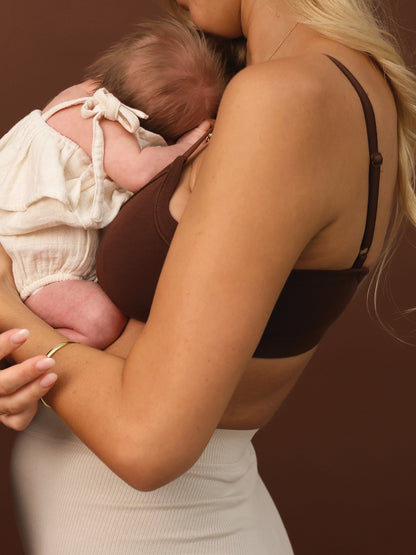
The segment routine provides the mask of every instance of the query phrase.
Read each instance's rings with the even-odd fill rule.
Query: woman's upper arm
[[[235,366],[238,373],[254,351],[272,309],[289,273],[306,245],[329,221],[327,195],[324,190],[325,170],[322,163],[316,163],[322,133],[316,98],[302,98],[302,91],[295,101],[289,89],[271,91],[269,87],[246,75],[234,83],[224,97],[214,134],[197,178],[197,183],[173,239],[158,285],[146,331],[148,337],[161,335],[174,352],[182,343],[188,347],[181,355],[210,360],[229,368]]]
[[[184,462],[177,445],[186,446],[185,453],[191,463],[201,452],[218,423],[243,372],[257,345],[275,303],[288,275],[305,246],[328,222],[327,197],[320,182],[324,180],[325,169],[314,161],[319,154],[319,142],[325,132],[321,127],[318,109],[321,101],[319,91],[305,85],[295,100],[289,86],[270,90],[269,77],[261,72],[247,72],[233,83],[223,99],[213,137],[197,178],[197,183],[175,234],[160,278],[149,318],[143,333],[127,360],[124,378],[125,406],[133,407],[138,389],[143,393],[144,404],[137,409],[138,414],[149,414],[149,422],[155,438],[164,438],[165,452],[177,453],[179,469]]]

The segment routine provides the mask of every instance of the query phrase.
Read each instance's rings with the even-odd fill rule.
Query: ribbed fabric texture
[[[140,492],[130,487],[106,467],[62,422],[52,410],[41,407],[35,420],[27,430],[19,435],[15,445],[12,462],[12,479],[19,525],[26,553],[32,555],[119,555],[135,554],[152,555],[188,555],[289,555],[293,553],[280,517],[258,473],[255,453],[251,443],[255,430],[217,430],[197,463],[180,478],[153,492]]]

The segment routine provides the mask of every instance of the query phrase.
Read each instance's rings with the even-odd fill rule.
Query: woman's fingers
[[[33,404],[31,409],[12,416],[4,415],[0,415],[0,423],[9,428],[16,431],[22,431],[30,424],[34,417],[37,411],[37,404],[35,405]]]
[[[26,385],[42,376],[54,366],[55,362],[53,359],[41,355],[27,360],[19,364],[13,365],[0,372],[0,407],[1,405],[1,397],[11,395]],[[44,392],[40,394],[38,398],[44,394]]]
[[[22,430],[30,423],[37,410],[39,399],[48,392],[57,379],[57,375],[50,372],[55,363],[53,359],[40,355],[18,364],[14,364],[0,371],[0,422],[7,426],[16,430]],[[0,334],[0,359],[11,355],[13,351],[23,344],[29,336],[29,331],[22,329],[13,329]]]
[[[24,343],[29,336],[29,331],[25,329],[12,329],[0,334],[0,359],[1,359],[9,355],[16,349]]]
[[[8,427],[19,431],[24,429],[31,421],[36,413],[38,406],[39,399],[49,391],[56,381],[57,377],[56,373],[49,373],[45,374],[45,370],[50,369],[53,365],[52,359],[41,357],[36,357],[0,372],[1,389],[0,394],[0,422]],[[24,382],[27,384],[14,389],[18,385]],[[9,391],[12,393],[3,393]]]
[[[49,374],[43,375],[32,381],[12,394],[3,396],[0,397],[0,414],[3,415],[12,416],[28,410],[33,406],[37,407],[38,400],[42,397],[49,391],[56,381],[57,375],[53,373],[47,373]]]

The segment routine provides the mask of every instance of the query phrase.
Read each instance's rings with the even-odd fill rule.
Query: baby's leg
[[[101,349],[113,342],[120,334],[124,327],[127,320],[97,284],[91,281],[77,280],[67,280],[69,281],[54,282],[44,287],[26,299],[25,304],[40,317],[71,340]]]

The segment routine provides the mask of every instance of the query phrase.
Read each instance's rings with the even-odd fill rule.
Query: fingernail
[[[37,361],[35,365],[36,369],[43,371],[47,371],[55,365],[55,360],[51,358],[47,357],[45,357],[38,361]]]
[[[10,338],[11,343],[19,344],[25,341],[29,336],[29,331],[26,329],[20,329],[20,330],[13,334]]]
[[[50,387],[51,386],[56,382],[58,377],[57,374],[53,373],[48,373],[47,375],[42,378],[40,382],[39,382],[41,387],[45,388],[45,389]]]

